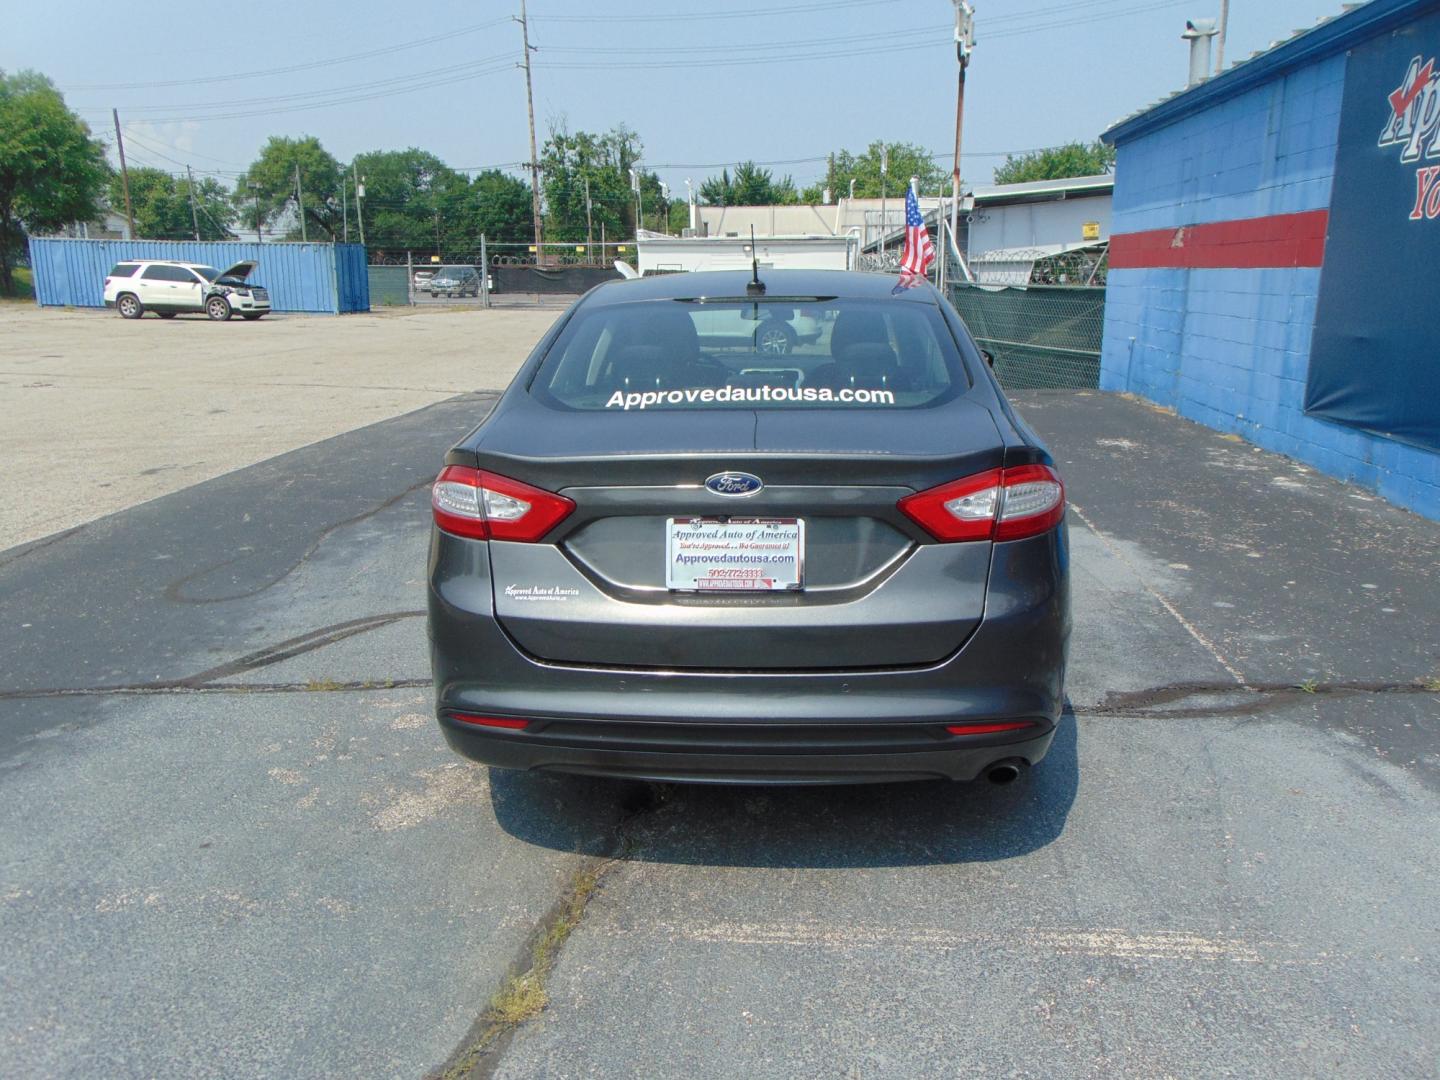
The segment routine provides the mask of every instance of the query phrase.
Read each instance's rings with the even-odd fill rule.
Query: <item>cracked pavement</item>
[[[7,827],[0,836],[0,1072],[30,1076],[421,1076],[454,1059],[484,1008],[586,860],[617,855],[548,977],[549,1006],[478,1061],[476,1076],[1318,1075],[1424,1075],[1437,1059],[1435,859],[1440,727],[1440,527],[1274,456],[1134,402],[1102,394],[1019,394],[1020,408],[1054,448],[1070,487],[1076,624],[1068,714],[1049,759],[1011,788],[927,784],[827,789],[665,788],[489,772],[451,755],[431,720],[422,614],[428,483],[445,447],[483,414],[493,396],[477,392],[307,446],[0,556],[0,791]]]

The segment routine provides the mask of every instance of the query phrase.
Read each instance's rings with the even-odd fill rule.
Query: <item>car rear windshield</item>
[[[546,355],[531,386],[532,392],[553,405],[578,410],[610,411],[748,408],[915,408],[935,404],[969,385],[949,326],[932,305],[906,300],[865,300],[828,297],[775,297],[640,301],[578,310]]]

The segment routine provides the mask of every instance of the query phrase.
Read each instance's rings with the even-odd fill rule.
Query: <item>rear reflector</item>
[[[1006,541],[1037,535],[1055,527],[1064,516],[1065,504],[1063,484],[1053,470],[1043,465],[1026,465],[986,471],[905,497],[897,505],[900,510],[938,540],[952,542],[983,540]]]
[[[1035,721],[1018,721],[1016,722],[997,722],[948,725],[945,730],[951,735],[979,735],[1021,730],[1037,726]]]
[[[432,488],[432,510],[435,524],[446,532],[471,539],[490,539],[529,542],[537,542],[575,509],[574,502],[564,497],[503,476],[464,466],[447,466],[439,475]]]
[[[452,713],[452,718],[463,723],[478,726],[494,728],[519,730],[528,726],[529,721],[524,719],[485,717],[476,715]]]

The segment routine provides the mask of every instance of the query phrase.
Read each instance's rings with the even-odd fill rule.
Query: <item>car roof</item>
[[[851,299],[891,299],[935,304],[933,290],[926,288],[907,289],[892,296],[898,280],[897,275],[867,272],[802,269],[760,269],[759,277],[766,287],[766,299],[793,297],[837,297]],[[587,305],[606,305],[648,300],[712,297],[743,298],[753,274],[748,270],[724,270],[667,274],[608,282],[596,288],[587,298]]]
[[[145,265],[168,265],[189,268],[207,267],[212,269],[211,264],[158,259],[136,258],[117,259],[117,263],[131,263]]]

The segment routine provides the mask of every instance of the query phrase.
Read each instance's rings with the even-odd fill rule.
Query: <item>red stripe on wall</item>
[[[1108,261],[1111,269],[1154,268],[1254,268],[1317,267],[1322,266],[1329,210],[1321,210],[1112,235]]]

